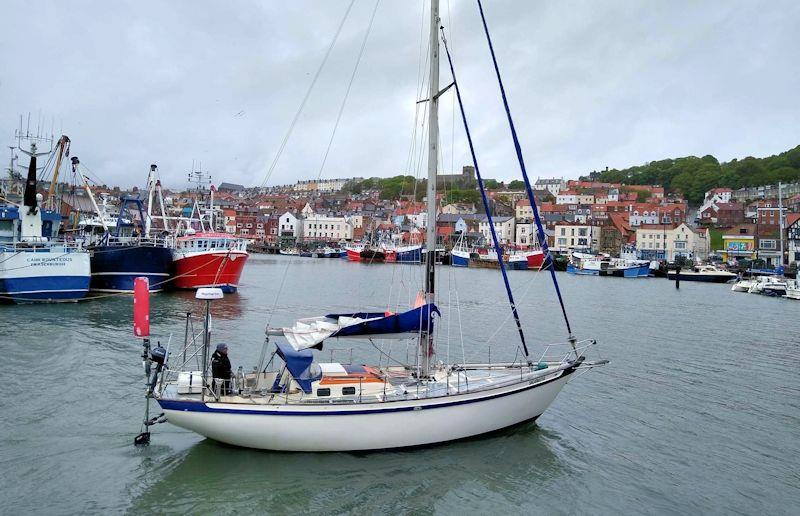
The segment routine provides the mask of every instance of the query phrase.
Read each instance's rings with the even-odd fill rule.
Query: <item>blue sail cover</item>
[[[311,393],[311,383],[320,377],[314,377],[310,370],[310,367],[313,361],[313,354],[311,350],[305,350],[297,351],[288,344],[276,342],[278,356],[284,361],[289,372],[305,393]],[[277,390],[280,377],[277,377],[272,390]]]
[[[433,332],[433,314],[441,315],[439,310],[434,304],[430,303],[402,313],[387,316],[383,313],[328,314],[327,318],[338,320],[341,317],[367,319],[366,321],[346,326],[333,333],[330,337],[364,337],[406,333]]]
[[[341,313],[297,320],[292,327],[267,328],[267,334],[284,336],[295,350],[314,348],[321,349],[323,341],[329,338],[361,338],[408,339],[421,332],[430,332],[433,328],[433,314],[441,315],[435,304],[427,304],[399,314],[389,314],[382,312]]]

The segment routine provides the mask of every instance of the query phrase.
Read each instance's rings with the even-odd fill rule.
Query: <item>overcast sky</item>
[[[220,180],[260,186],[350,1],[234,1],[104,2],[4,0],[2,8],[2,44],[0,48],[0,124],[5,164],[20,113],[56,120],[56,130],[71,136],[74,155],[104,182],[126,186],[143,183],[150,163],[157,163],[164,183],[181,188],[194,159]],[[485,9],[531,175],[574,177],[605,166],[620,168],[668,157],[713,154],[721,160],[774,154],[800,144],[800,24],[800,1],[500,1],[486,0]],[[421,3],[397,0],[381,2],[322,177],[387,176],[418,169],[408,165],[414,118],[422,23],[428,19]],[[486,177],[516,179],[518,171],[476,4],[471,1],[441,0],[442,21],[448,30],[481,168]],[[375,2],[356,0],[340,37],[267,184],[285,184],[317,176]],[[453,135],[452,96],[441,97],[442,172],[470,163],[458,118]],[[446,63],[442,63],[442,85],[450,81]]]

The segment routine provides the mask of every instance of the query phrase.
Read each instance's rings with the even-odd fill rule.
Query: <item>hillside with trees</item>
[[[721,164],[714,156],[708,155],[702,157],[690,156],[650,162],[644,165],[618,170],[595,171],[581,179],[605,182],[613,182],[631,185],[663,185],[666,189],[682,193],[693,205],[702,203],[705,192],[713,188],[726,187],[734,189],[771,184],[800,181],[800,145],[783,153],[763,158],[747,157],[741,160],[735,159]]]

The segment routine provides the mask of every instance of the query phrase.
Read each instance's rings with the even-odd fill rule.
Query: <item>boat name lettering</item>
[[[71,262],[73,258],[66,256],[60,257],[28,257],[27,262],[32,266],[43,266],[49,264],[60,266],[64,266]]]

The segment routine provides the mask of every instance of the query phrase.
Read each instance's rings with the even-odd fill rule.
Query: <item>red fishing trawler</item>
[[[178,238],[173,254],[176,275],[173,284],[177,289],[195,289],[203,287],[218,287],[228,294],[237,290],[242,270],[248,257],[246,240],[226,233],[208,232],[189,233]]]

